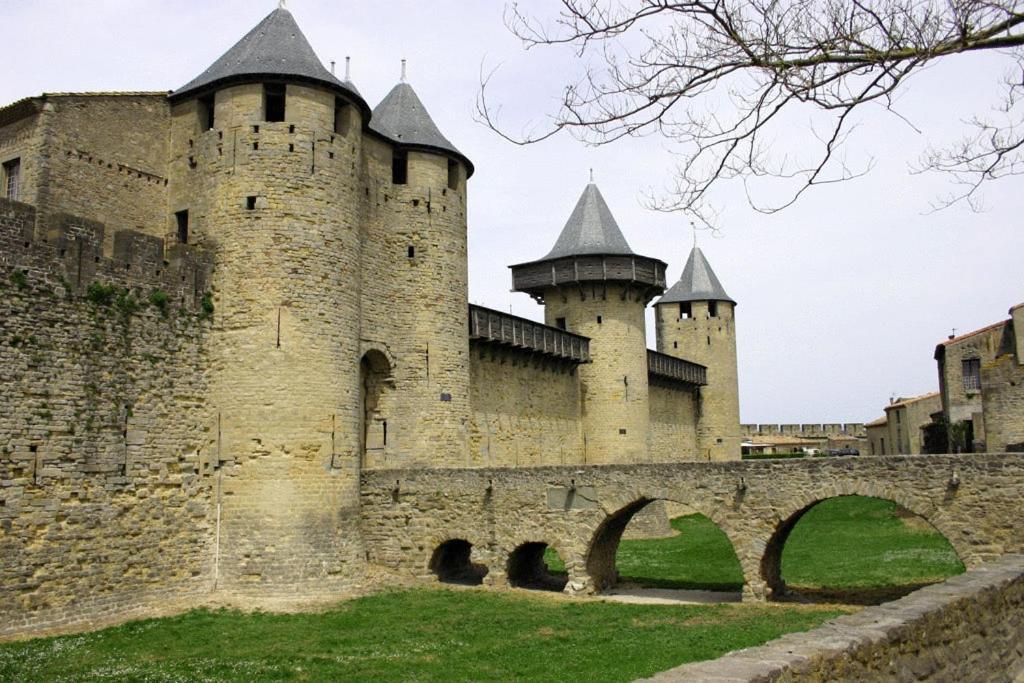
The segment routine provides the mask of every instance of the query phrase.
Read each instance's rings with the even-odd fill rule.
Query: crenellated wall
[[[103,226],[64,215],[56,225],[41,223],[37,231],[51,236],[49,242],[31,240],[37,217],[33,207],[0,200],[0,423],[0,636],[49,628],[89,627],[158,604],[179,604],[211,589],[214,576],[213,455],[207,447],[210,423],[204,400],[210,323],[202,304],[208,268],[196,258],[163,262],[161,241],[151,243],[136,233],[116,232],[117,258],[102,254]]]

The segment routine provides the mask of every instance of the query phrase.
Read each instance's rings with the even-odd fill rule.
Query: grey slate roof
[[[440,131],[411,85],[402,81],[395,86],[373,110],[369,125],[370,129],[396,143],[433,149],[452,153],[467,163],[469,175],[473,173],[473,164]]]
[[[551,251],[542,260],[589,254],[628,255],[633,254],[617,223],[595,183],[590,183],[586,187],[575,208]]]
[[[285,9],[278,7],[199,76],[170,95],[174,99],[205,89],[220,81],[270,77],[296,78],[316,82],[334,89],[340,89],[354,96],[362,106],[366,106],[353,84],[340,81],[324,67],[290,13]]]
[[[693,247],[679,281],[673,285],[654,305],[672,303],[709,300],[737,303],[728,296],[704,255],[698,247]]]

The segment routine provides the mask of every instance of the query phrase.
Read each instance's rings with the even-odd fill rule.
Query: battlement
[[[741,424],[741,433],[745,436],[796,436],[812,438],[839,437],[866,437],[866,429],[864,423],[826,423],[822,424]]]
[[[32,205],[0,199],[0,270],[5,280],[18,270],[30,280],[42,280],[52,286],[62,285],[76,293],[84,293],[93,282],[122,287],[146,296],[156,290],[168,295],[167,304],[197,311],[209,287],[212,265],[208,253],[187,245],[177,244],[168,247],[163,239],[132,230],[116,230],[109,254],[104,249],[106,226],[99,222],[67,214],[40,215]]]

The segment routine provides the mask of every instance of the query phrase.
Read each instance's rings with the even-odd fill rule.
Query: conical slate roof
[[[473,173],[473,164],[440,131],[411,85],[405,82],[399,82],[373,110],[369,126],[374,131],[396,143],[427,148],[453,154],[467,163],[468,176]]]
[[[199,76],[173,93],[171,97],[175,99],[204,90],[223,81],[245,81],[273,77],[310,81],[353,95],[360,104],[368,109],[355,87],[338,79],[324,67],[289,11],[278,7]]]
[[[704,255],[698,247],[693,247],[679,281],[674,285],[657,301],[655,305],[694,301],[726,301],[735,304],[736,302],[728,296]]]
[[[629,255],[633,254],[616,221],[595,183],[589,183],[585,189],[553,248],[542,260],[588,254]]]

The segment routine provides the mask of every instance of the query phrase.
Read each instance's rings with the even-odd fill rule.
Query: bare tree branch
[[[1006,79],[1004,104],[993,118],[978,117],[966,123],[973,131],[952,149],[927,151],[912,171],[948,173],[958,189],[935,203],[939,208],[963,201],[975,208],[982,183],[1024,171],[1024,123],[1018,104],[1024,91],[1024,0],[560,0],[558,16],[549,22],[532,17],[513,3],[506,7],[505,23],[527,48],[566,45],[586,63],[579,79],[564,86],[558,112],[516,135],[509,132],[491,98],[494,71],[482,75],[477,108],[479,120],[516,144],[534,144],[564,131],[591,145],[606,145],[627,137],[657,133],[671,141],[679,160],[668,196],[648,197],[655,209],[688,212],[702,225],[713,225],[715,214],[707,199],[711,189],[723,181],[740,180],[754,209],[771,214],[793,204],[811,187],[855,178],[871,170],[871,160],[851,168],[840,153],[861,107],[879,105],[913,127],[893,106],[893,97],[912,75],[943,56],[994,49],[1016,61],[1014,70]],[[770,141],[793,121],[791,112],[809,106],[828,121],[828,131],[791,155],[772,150]],[[790,181],[786,195],[767,203],[751,193],[750,182],[767,177]]]

